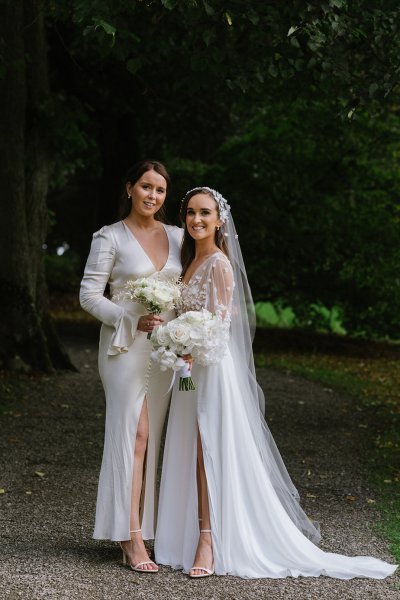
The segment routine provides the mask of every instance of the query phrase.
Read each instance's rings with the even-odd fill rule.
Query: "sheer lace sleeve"
[[[211,312],[224,319],[230,319],[231,315],[232,297],[234,284],[232,268],[227,258],[221,254],[217,254],[212,259],[208,267],[205,272],[205,287],[207,292],[205,308]]]
[[[127,312],[124,307],[113,302],[104,296],[104,291],[113,269],[116,258],[116,245],[110,228],[106,226],[94,234],[90,252],[86,265],[80,289],[80,302],[83,309],[106,325],[114,327],[115,331],[112,337],[108,354],[113,355],[126,352],[133,341],[140,315],[133,315]]]

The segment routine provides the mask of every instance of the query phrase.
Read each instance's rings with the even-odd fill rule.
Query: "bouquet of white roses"
[[[160,363],[161,371],[171,367],[174,371],[180,371],[179,390],[195,389],[190,373],[189,364],[181,357],[190,354],[195,361],[202,365],[216,364],[225,355],[229,334],[229,323],[204,309],[200,311],[188,311],[165,325],[157,327],[151,335],[151,341],[153,345],[152,359]]]
[[[130,300],[142,304],[150,314],[157,314],[174,309],[177,305],[180,298],[182,285],[180,281],[175,279],[167,280],[162,280],[151,277],[146,277],[127,281],[122,291],[118,295],[119,298]],[[150,339],[150,332],[147,337]]]

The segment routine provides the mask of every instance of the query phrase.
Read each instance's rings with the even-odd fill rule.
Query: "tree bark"
[[[1,261],[0,266],[0,360],[4,366],[11,365],[17,355],[33,368],[49,372],[56,366],[71,366],[66,356],[63,364],[59,357],[65,355],[55,340],[49,317],[42,248],[47,228],[47,216],[46,202],[49,174],[49,159],[46,146],[44,116],[46,112],[46,104],[50,96],[47,75],[47,58],[42,4],[42,0],[4,0],[0,4],[0,28],[1,50],[4,60],[4,74],[1,82],[0,105],[0,188],[1,195],[0,244]]]

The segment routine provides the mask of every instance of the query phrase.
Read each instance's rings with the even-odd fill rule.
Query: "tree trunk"
[[[34,368],[49,372],[56,366],[72,366],[65,355],[64,365],[60,359],[64,354],[55,340],[49,318],[42,249],[47,227],[46,199],[49,174],[49,164],[46,146],[44,116],[49,96],[45,36],[41,0],[4,0],[0,4],[0,35],[5,67],[0,98],[0,188],[1,195],[0,246],[1,263],[0,268],[0,359],[4,366],[11,365],[17,355]],[[49,348],[56,346],[55,352]]]

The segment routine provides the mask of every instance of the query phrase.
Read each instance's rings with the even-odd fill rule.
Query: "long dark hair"
[[[184,229],[184,234],[181,249],[182,277],[184,276],[188,268],[195,257],[195,242],[188,232],[186,224],[186,216],[188,203],[193,196],[201,193],[209,195],[215,202],[218,214],[220,216],[219,211],[219,207],[212,193],[208,190],[200,187],[192,190],[186,194],[181,204],[180,212],[180,216]],[[220,250],[229,258],[228,250],[223,231],[223,225],[220,229],[216,229],[215,234],[215,243]]]
[[[163,176],[167,184],[167,194],[171,185],[171,179],[165,166],[159,161],[147,159],[139,162],[132,166],[127,172],[123,181],[123,187],[121,195],[118,216],[122,220],[130,214],[132,207],[132,199],[128,197],[126,190],[126,186],[129,182],[132,186],[141,178],[144,173],[153,170],[162,176]],[[154,216],[155,219],[164,223],[166,222],[166,212],[164,203]]]

